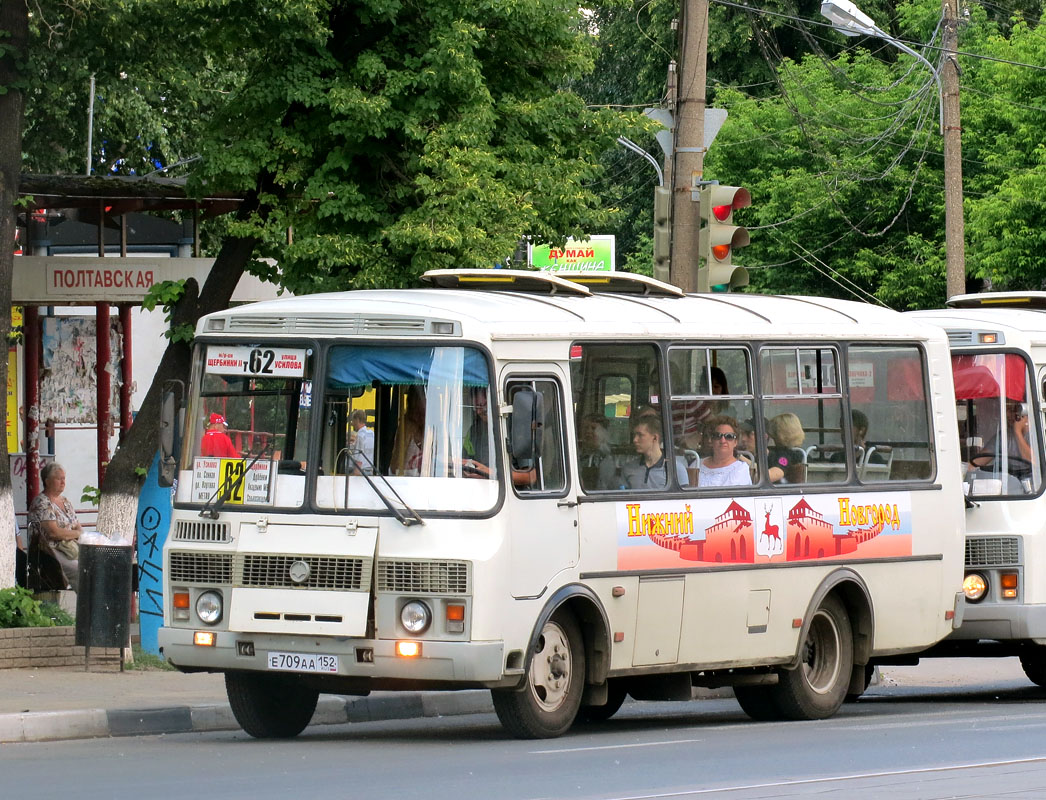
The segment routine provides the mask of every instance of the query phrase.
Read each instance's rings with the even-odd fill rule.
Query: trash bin
[[[79,550],[78,587],[76,604],[75,645],[90,647],[125,647],[129,641],[132,594],[132,547],[128,545],[106,545],[81,543]]]

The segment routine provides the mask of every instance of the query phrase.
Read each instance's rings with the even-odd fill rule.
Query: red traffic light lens
[[[722,222],[728,219],[732,211],[732,205],[717,205],[712,207],[713,214],[718,221]]]

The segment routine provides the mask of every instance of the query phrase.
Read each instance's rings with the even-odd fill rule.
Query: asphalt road
[[[572,798],[583,800],[651,800],[655,798],[781,798],[821,796],[931,800],[956,797],[1046,798],[1046,691],[989,664],[983,672],[920,686],[887,678],[858,703],[848,704],[834,719],[819,722],[757,723],[747,720],[732,699],[709,699],[687,703],[628,703],[611,721],[575,729],[563,738],[534,742],[508,739],[492,714],[311,728],[295,741],[259,743],[238,732],[5,745],[0,750],[0,797],[107,799],[126,793],[155,798],[295,798],[432,798],[438,800]]]

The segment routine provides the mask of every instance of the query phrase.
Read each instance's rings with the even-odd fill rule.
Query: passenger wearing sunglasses
[[[718,486],[742,486],[751,485],[752,481],[748,464],[736,457],[736,450],[738,443],[738,422],[732,417],[720,414],[709,421],[708,440],[711,446],[711,455],[701,460],[699,472],[698,485],[702,488]]]

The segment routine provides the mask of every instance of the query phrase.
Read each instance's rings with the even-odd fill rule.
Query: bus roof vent
[[[974,336],[973,331],[967,330],[948,330],[947,333],[950,346],[972,345],[974,342]]]
[[[587,296],[591,294],[589,289],[581,285],[564,279],[553,273],[538,271],[499,269],[463,269],[461,270],[431,270],[420,276],[423,282],[439,288],[470,289],[537,293],[549,295],[563,294]]]
[[[1046,291],[1015,291],[1013,292],[1003,292],[957,295],[947,300],[946,305],[952,308],[989,308],[996,307],[1009,308],[1046,309]]]
[[[679,287],[639,274],[624,272],[572,272],[568,273],[558,273],[566,280],[583,285],[595,293],[636,294],[650,296],[684,297],[685,293]]]

